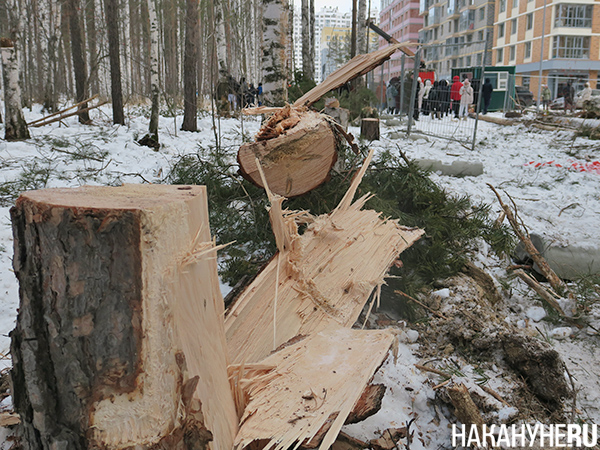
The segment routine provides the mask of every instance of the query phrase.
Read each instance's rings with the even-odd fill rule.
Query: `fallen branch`
[[[429,307],[423,303],[418,300],[417,300],[405,293],[401,291],[397,290],[393,291],[397,294],[401,295],[412,301],[416,303],[440,318],[447,320],[447,317]]]
[[[55,122],[60,121],[66,118],[86,112],[99,107],[109,102],[108,101],[104,101],[95,105],[79,110],[75,111],[71,113],[52,118],[49,120],[31,125],[29,126],[35,127],[39,127],[43,126],[48,125]]]
[[[501,197],[497,190],[491,184],[487,183],[488,187],[493,191],[506,215],[507,218],[517,236],[523,243],[526,251],[538,266],[542,274],[549,282],[554,290],[560,293],[568,292],[570,298],[573,295],[565,284],[550,267],[546,261],[534,245],[531,240],[528,232],[524,225],[519,224],[511,208],[503,202]]]
[[[28,123],[28,126],[39,126],[34,124],[36,124],[40,122],[45,122],[46,120],[58,115],[60,115],[74,108],[76,108],[83,104],[84,104],[93,100],[99,96],[98,94],[95,95],[89,98],[71,106],[56,112],[48,115],[44,117],[40,118]]]
[[[440,370],[434,368],[430,368],[426,366],[415,364],[415,367],[420,370],[436,374],[450,379],[451,375],[444,372]]]
[[[531,288],[551,307],[557,312],[558,312],[561,317],[566,318],[566,316],[564,312],[552,294],[547,289],[520,268],[512,272],[522,280]]]
[[[479,410],[473,401],[467,388],[463,383],[459,383],[451,387],[448,387],[446,390],[455,409],[455,415],[460,422],[465,425],[476,425],[479,432],[479,436],[483,436],[483,428],[484,422]]]
[[[487,393],[503,404],[507,406],[511,405],[505,400],[495,391],[489,387],[484,385],[479,386]]]

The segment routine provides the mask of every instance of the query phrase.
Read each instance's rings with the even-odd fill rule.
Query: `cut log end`
[[[265,175],[268,185],[272,192],[288,198],[301,195],[319,186],[329,178],[330,171],[337,160],[337,144],[336,133],[324,116],[314,112],[306,111],[288,115],[279,122],[267,122],[257,137],[257,142],[243,144],[238,153],[238,162],[240,166],[240,173],[247,179],[258,186],[264,188],[255,160],[259,160]]]

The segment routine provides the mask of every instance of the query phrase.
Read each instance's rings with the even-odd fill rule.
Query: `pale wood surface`
[[[268,192],[272,206],[270,214],[279,252],[239,297],[235,304],[227,311],[225,326],[231,364],[258,362],[283,343],[298,335],[309,335],[333,326],[349,327],[354,324],[372,292],[384,283],[385,273],[402,252],[423,235],[423,230],[401,227],[396,220],[383,220],[375,210],[361,210],[369,194],[351,202],[372,155],[372,151],[340,204],[331,214],[315,217],[303,234],[299,235],[294,220],[297,213],[289,215],[281,209],[282,198]]]
[[[319,186],[328,179],[330,170],[337,159],[337,145],[334,132],[330,124],[319,113],[307,111],[301,113],[299,122],[291,128],[272,138],[242,145],[238,153],[238,161],[242,175],[249,180],[260,187],[264,187],[255,162],[255,158],[259,159],[270,187],[273,192],[286,197],[292,197],[301,195]]]
[[[310,441],[329,420],[331,425],[318,448],[326,450],[333,444],[348,415],[361,395],[364,387],[387,356],[394,337],[389,331],[367,331],[333,327],[308,337],[275,353],[262,361],[259,367],[264,368],[273,367],[270,377],[265,380],[264,373],[253,377],[248,375],[240,382],[249,400],[240,423],[240,429],[234,444],[242,448],[256,440],[267,440],[265,449],[281,450],[291,448],[296,443]]]

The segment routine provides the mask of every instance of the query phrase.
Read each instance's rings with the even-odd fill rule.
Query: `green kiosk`
[[[514,108],[515,88],[515,66],[491,66],[485,68],[484,78],[489,78],[494,89],[488,111],[510,110]],[[465,76],[470,79],[474,89],[474,102],[477,103],[482,70],[481,65],[477,67],[463,68],[456,68],[452,69],[452,78],[457,75],[463,80]]]

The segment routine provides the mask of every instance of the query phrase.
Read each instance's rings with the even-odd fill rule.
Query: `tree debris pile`
[[[308,231],[300,236],[296,219],[309,217],[308,213],[283,211],[283,198],[267,189],[271,205],[270,216],[279,251],[257,279],[245,289],[225,320],[217,273],[215,244],[210,238],[205,187],[154,185],[41,190],[23,194],[12,212],[15,235],[15,269],[21,285],[21,306],[12,343],[15,410],[21,415],[22,440],[31,450],[54,446],[80,450],[97,446],[107,449],[135,448],[228,449],[252,446],[283,449],[295,445],[326,449],[335,441],[344,423],[364,418],[378,409],[385,390],[368,384],[395,340],[392,332],[352,330],[352,325],[398,255],[421,236],[423,230],[407,229],[373,211],[361,210],[368,196],[352,201],[372,153],[339,205],[329,216],[313,218]],[[45,280],[41,291],[34,280]]]

